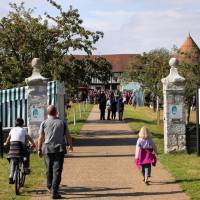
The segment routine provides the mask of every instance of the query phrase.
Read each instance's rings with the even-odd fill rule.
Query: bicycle
[[[23,187],[25,182],[26,174],[24,168],[24,160],[23,162],[24,157],[20,158],[13,158],[15,161],[14,160],[15,164],[15,168],[14,175],[13,179],[15,187],[15,194],[18,195],[19,195],[19,191],[20,187]]]
[[[27,162],[29,162],[29,156],[31,147],[30,146],[26,146],[26,155],[24,155],[21,157],[16,157],[10,158],[10,161],[13,162],[14,168],[13,178],[10,184],[14,184],[15,186],[15,194],[18,195],[19,195],[19,191],[20,187],[23,187],[25,182],[26,176],[26,175],[30,174],[30,170],[31,169],[27,168]]]

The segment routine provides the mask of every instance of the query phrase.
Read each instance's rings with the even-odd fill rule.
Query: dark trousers
[[[120,122],[123,118],[123,111],[119,111],[118,113],[119,117]]]
[[[100,120],[105,120],[105,109],[100,109]]]
[[[59,186],[61,181],[61,176],[63,167],[64,157],[64,153],[62,152],[58,152],[60,153],[53,153],[47,154],[44,156],[46,168],[47,183],[47,187],[52,190],[52,194],[54,195],[58,195]]]
[[[112,116],[111,114],[112,119],[115,119],[116,117],[116,111],[112,111]]]
[[[142,164],[142,175],[145,177],[150,177],[151,175],[151,164]]]
[[[108,109],[107,120],[110,120],[110,115],[111,111],[112,110]]]
[[[30,151],[28,147],[26,145],[24,148],[24,160],[23,158],[24,164],[24,168],[29,168],[30,166]]]

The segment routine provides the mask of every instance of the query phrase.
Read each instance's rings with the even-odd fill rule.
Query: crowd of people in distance
[[[107,99],[111,96],[112,92],[115,98],[116,98],[120,96],[121,95],[123,99],[123,102],[126,104],[131,104],[135,106],[137,105],[137,100],[135,92],[132,92],[126,91],[122,93],[118,92],[120,91],[117,91],[113,92],[115,91],[106,90],[104,91],[90,90],[88,93],[88,97],[87,97],[89,102],[92,103],[97,104],[99,103],[98,99],[99,101],[99,97],[103,91],[104,94],[105,93]]]
[[[100,115],[100,120],[105,120],[106,117],[105,116],[106,110],[107,112],[107,120],[115,120],[116,118],[116,113],[118,113],[118,118],[121,122],[123,120],[124,106],[124,104],[132,104],[135,108],[137,104],[136,96],[135,93],[127,92],[122,93],[117,91],[118,92],[108,91],[102,91],[95,94],[97,94],[95,98],[96,98],[99,105]]]
[[[109,95],[102,91],[99,96],[98,100],[100,112],[100,120],[105,120],[105,112],[107,109],[107,120],[111,120],[109,119],[115,120],[116,118],[116,112],[118,112],[119,120],[122,120],[124,108],[124,104],[123,99],[121,95],[117,96],[116,97],[112,91]]]

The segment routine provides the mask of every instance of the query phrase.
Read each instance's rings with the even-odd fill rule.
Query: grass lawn
[[[37,154],[32,154],[30,163],[32,172],[29,176],[27,176],[25,184],[23,188],[20,188],[21,195],[20,196],[16,196],[15,194],[14,185],[9,185],[8,183],[9,169],[9,164],[6,158],[6,155],[4,155],[4,159],[0,159],[0,200],[26,200],[30,198],[32,193],[34,192],[34,189],[38,187],[44,181],[45,175],[45,168],[43,160],[38,157]],[[82,114],[82,116],[80,119],[79,109],[79,105],[77,104],[73,104],[71,108],[67,110],[68,114],[68,120],[70,133],[71,133],[73,137],[77,137],[76,136],[80,130],[84,122],[87,118],[93,106],[92,104],[87,105],[87,109],[85,106],[85,110]],[[77,119],[76,126],[74,126],[73,119],[73,113],[75,107]]]
[[[77,138],[76,137],[79,132],[85,121],[88,117],[90,113],[92,108],[93,108],[93,104],[87,104],[87,106],[83,107],[83,105],[81,106],[82,114],[80,117],[80,104],[71,104],[71,108],[68,108],[67,112],[68,122],[69,129],[71,134],[73,138]],[[74,126],[74,114],[75,112],[76,120],[76,126]]]
[[[154,140],[158,147],[159,160],[165,167],[175,178],[176,182],[180,184],[183,190],[190,196],[192,200],[199,200],[200,198],[200,158],[193,154],[180,153],[176,154],[166,155],[163,152],[164,145],[163,138],[163,124],[158,126],[156,123],[156,113],[153,112],[153,110],[146,107],[142,107],[134,109],[133,107],[129,105],[125,107],[125,119],[133,130],[138,131],[144,124],[151,130]],[[192,116],[192,121],[196,120],[195,119],[195,114],[193,111]]]
[[[15,193],[14,185],[10,185],[8,184],[9,168],[9,164],[6,158],[5,159],[6,155],[4,155],[4,159],[0,159],[0,170],[1,174],[0,179],[0,199],[3,200],[25,200],[30,198],[33,191],[39,184],[41,184],[44,179],[44,164],[43,159],[39,159],[37,155],[38,154],[32,154],[31,157],[31,163],[30,161],[32,171],[30,175],[26,176],[26,179],[24,187],[20,188],[21,195],[20,196],[16,196]]]

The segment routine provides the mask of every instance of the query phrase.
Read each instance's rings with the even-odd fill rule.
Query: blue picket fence
[[[0,120],[2,123],[3,128],[10,128],[15,126],[15,122],[16,118],[20,117],[24,119],[25,124],[24,124],[26,128],[28,125],[28,116],[27,97],[27,93],[28,87],[26,86],[24,87],[20,87],[9,89],[4,90],[0,90]],[[59,88],[64,85],[62,84],[61,84],[57,81],[49,81],[47,87],[48,105],[57,105],[57,95],[59,92]]]

